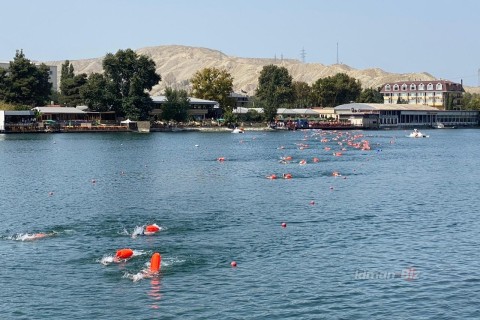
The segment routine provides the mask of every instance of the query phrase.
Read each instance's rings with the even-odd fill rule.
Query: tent
[[[133,123],[137,122],[135,121],[133,121],[129,119],[125,120],[124,120],[119,123],[124,124],[130,125],[128,124]]]

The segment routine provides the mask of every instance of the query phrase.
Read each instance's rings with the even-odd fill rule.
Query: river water
[[[1,265],[0,312],[2,319],[367,319],[480,319],[480,256],[479,187],[480,131],[473,129],[450,130],[425,130],[431,137],[422,139],[407,138],[408,131],[321,131],[222,133],[136,133],[22,134],[0,135],[0,198],[0,261]],[[143,275],[154,251],[162,255],[161,272],[151,277]],[[112,262],[115,251],[122,248],[132,248],[136,254],[128,261]],[[152,223],[158,224],[162,230],[154,235],[135,235],[135,230]],[[370,150],[362,150],[347,144],[369,140]],[[282,173],[292,173],[292,179],[282,179]],[[37,233],[44,233],[48,237],[31,239]],[[275,173],[279,179],[266,179]]]

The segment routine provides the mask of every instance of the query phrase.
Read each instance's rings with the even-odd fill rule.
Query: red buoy
[[[150,271],[153,273],[157,272],[160,270],[161,266],[161,255],[157,252],[156,252],[152,255],[150,263]]]
[[[287,226],[287,225],[284,221],[281,225],[282,228],[286,228]]]
[[[128,248],[123,249],[117,250],[115,258],[116,257],[118,259],[127,259],[132,257],[133,255],[133,250]]]
[[[237,267],[237,263],[234,261],[232,261],[231,264],[232,267]]]

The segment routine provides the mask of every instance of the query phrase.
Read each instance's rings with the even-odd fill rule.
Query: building
[[[464,92],[463,86],[464,85],[445,80],[437,80],[433,81],[408,81],[388,83],[384,84],[380,92],[384,95],[384,104],[397,104],[401,103],[431,106],[443,110],[458,110],[461,108],[463,92]]]
[[[36,121],[34,112],[31,110],[24,110],[20,111],[14,110],[0,110],[0,132],[4,132],[8,131],[13,132],[20,132],[32,130],[35,125]]]
[[[236,108],[243,107],[247,107],[249,103],[249,97],[248,95],[231,92],[229,96],[231,98],[235,101],[235,103],[233,107],[234,109]]]
[[[58,91],[57,78],[57,66],[49,65],[46,66],[49,68],[49,82],[52,84],[52,88],[54,91]],[[7,69],[9,68],[10,64],[10,62],[0,61],[0,68]],[[41,63],[36,62],[32,62],[36,65],[39,66]]]
[[[348,121],[356,126],[366,128],[391,128],[414,127],[432,127],[439,123],[451,126],[477,126],[479,123],[479,111],[453,110],[439,110],[433,107],[425,105],[401,104],[384,104],[362,103],[349,103],[335,107],[335,112],[338,116],[340,121]]]
[[[221,112],[220,111],[219,103],[215,101],[201,99],[189,97],[190,107],[187,114],[196,120],[215,119],[219,117]],[[161,105],[167,101],[166,96],[151,96],[152,100],[156,107],[151,113],[153,115],[160,115],[162,111],[161,110]]]

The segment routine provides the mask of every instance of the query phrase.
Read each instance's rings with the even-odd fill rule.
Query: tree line
[[[86,105],[92,110],[101,112],[112,111],[118,116],[135,120],[147,120],[151,118],[150,113],[154,105],[148,92],[163,79],[156,71],[155,61],[145,56],[136,54],[132,49],[119,50],[114,54],[108,53],[102,61],[103,73],[76,74],[73,66],[68,60],[61,66],[60,89],[58,93],[53,91],[49,80],[49,68],[44,64],[36,65],[26,58],[22,50],[18,51],[7,69],[0,69],[0,101],[29,108],[45,104],[49,101],[54,101],[64,106],[71,107]],[[254,120],[272,121],[275,117],[279,108],[334,107],[338,105],[351,102],[370,103],[383,103],[383,96],[378,89],[368,88],[362,89],[360,81],[343,73],[319,79],[310,85],[301,81],[294,81],[286,68],[273,65],[268,65],[263,67],[259,77],[255,96],[251,98],[251,106],[263,108],[263,115],[253,113],[249,116]],[[213,67],[197,71],[190,80],[190,93],[183,89],[178,90],[167,86],[165,90],[166,102],[162,104],[162,120],[188,121],[189,97],[218,101],[223,115],[228,123],[236,120],[232,110],[236,102],[230,95],[233,91],[233,78],[226,70]],[[467,93],[464,96],[464,109],[480,110],[480,95]]]

